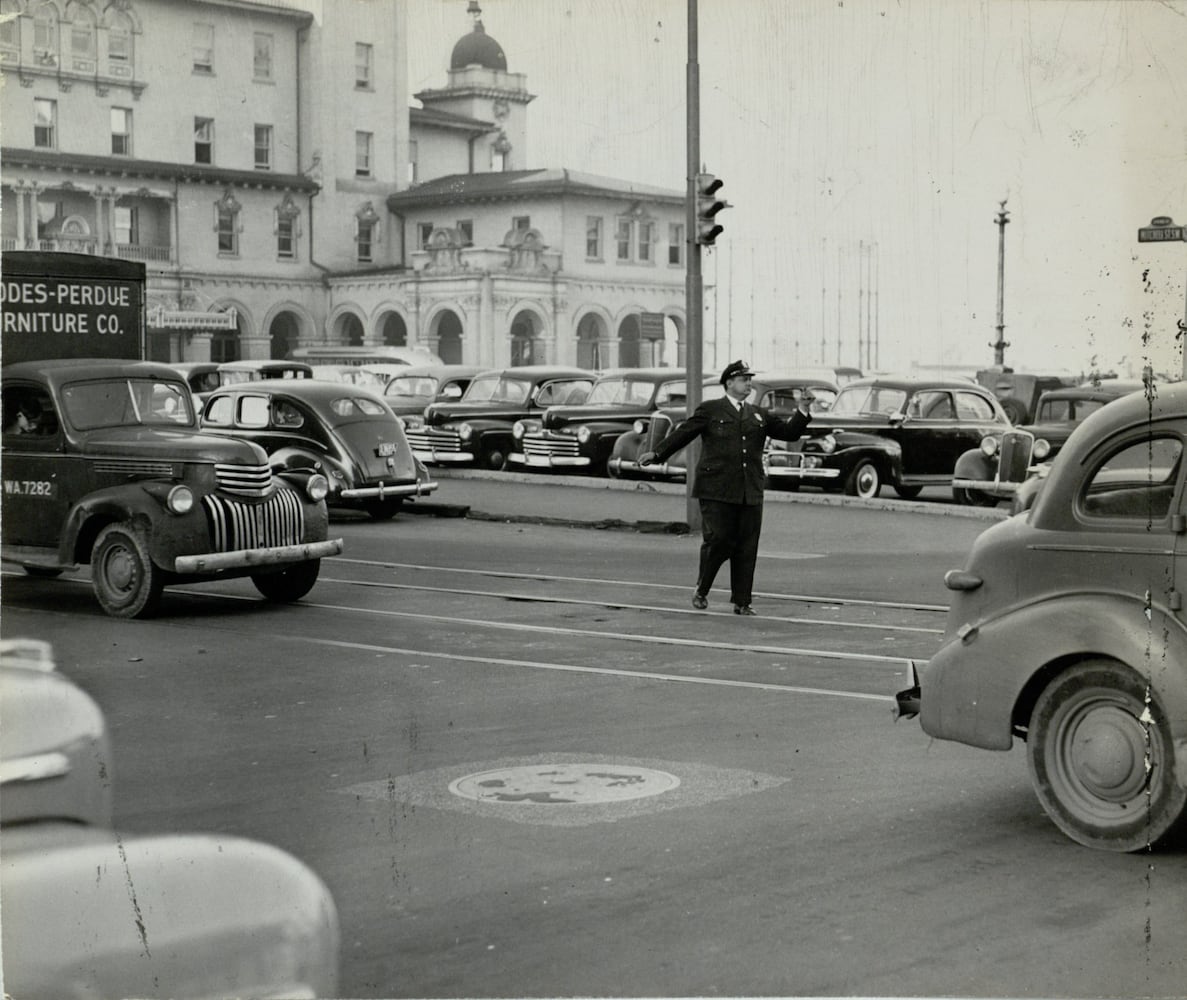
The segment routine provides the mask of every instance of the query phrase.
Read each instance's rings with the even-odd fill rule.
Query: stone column
[[[29,218],[31,231],[26,241],[26,247],[33,249],[39,249],[39,227],[38,204],[38,194],[42,187],[39,183],[34,182],[29,185],[28,191],[29,195]]]
[[[212,354],[213,333],[209,331],[196,331],[188,336],[188,344],[184,350],[184,360],[190,362],[210,362]]]
[[[499,363],[495,347],[494,321],[495,309],[494,284],[492,274],[488,270],[483,272],[479,287],[479,307],[473,345],[471,351],[478,364],[488,367],[496,367]]]
[[[106,246],[107,218],[107,207],[108,195],[104,188],[98,186],[90,193],[95,203],[96,218],[95,233],[96,243],[99,253],[103,254],[107,252]]]
[[[17,226],[16,243],[17,249],[27,249],[31,246],[26,228],[25,208],[27,197],[27,187],[22,183],[15,183],[13,187],[16,198]]]

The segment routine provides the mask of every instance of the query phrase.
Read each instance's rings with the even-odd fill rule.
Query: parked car
[[[513,428],[514,445],[507,458],[508,467],[549,470],[568,469],[604,475],[616,440],[639,419],[645,418],[657,408],[683,404],[687,396],[684,369],[657,367],[607,370],[598,376],[584,402],[579,405],[554,405],[537,417],[517,421]]]
[[[313,378],[321,381],[340,382],[360,386],[374,392],[382,394],[385,382],[379,375],[363,367],[355,365],[345,365],[316,364],[310,366]]]
[[[113,830],[112,746],[102,709],[54,666],[52,648],[41,641],[7,640],[0,645],[0,774],[4,807],[0,822],[0,897],[5,995],[30,1000],[91,997],[166,996],[181,1000],[231,996],[324,997],[337,995],[340,939],[337,910],[327,887],[306,865],[276,847],[238,837],[208,834],[157,834]]]
[[[1111,380],[1077,387],[1057,389],[1044,393],[1039,401],[1034,423],[985,436],[977,448],[966,451],[958,460],[954,472],[953,493],[958,502],[980,506],[995,506],[1000,500],[1014,497],[1022,483],[1035,474],[1034,462],[1048,462],[1054,458],[1075,427],[1090,414],[1123,395],[1143,389],[1140,381]]]
[[[377,520],[392,518],[405,499],[429,495],[439,488],[421,462],[412,454],[401,423],[380,396],[355,385],[312,380],[269,380],[225,387],[208,396],[201,417],[202,430],[253,442],[265,451],[273,470],[317,469],[329,482],[327,505],[361,509]]]
[[[220,366],[218,362],[183,362],[170,365],[184,377],[194,395],[207,393],[222,385],[218,370]]]
[[[958,457],[988,434],[1002,433],[1010,427],[1006,415],[989,391],[965,379],[934,379],[911,376],[879,376],[852,381],[840,389],[829,411],[814,418],[804,438],[768,453],[768,478],[790,490],[806,483],[864,498],[877,497],[886,482],[903,498],[915,498],[925,485],[950,485]]]
[[[1182,456],[1187,442],[1187,383],[1162,387],[1151,397],[1135,393],[1108,404],[1074,428],[1032,509],[991,527],[976,539],[962,569],[949,571],[944,582],[952,594],[943,644],[897,699],[901,715],[917,714],[929,736],[1005,751],[1018,739],[1024,740],[1032,783],[1045,812],[1064,833],[1083,845],[1119,851],[1138,851],[1173,839],[1187,827],[1187,613],[1181,590],[1187,574],[1187,504]]]
[[[1034,422],[1039,400],[1044,392],[1077,385],[1082,379],[1069,372],[1019,372],[1007,367],[993,367],[976,372],[976,382],[992,392],[1012,424],[1028,424]]]
[[[550,406],[558,404],[578,404],[585,400],[595,379],[594,373],[585,370],[560,366],[522,366],[481,372],[475,376],[459,401],[429,404],[421,418],[412,417],[405,421],[408,439],[417,457],[428,464],[463,464],[489,469],[501,469],[513,445],[513,427],[516,421],[539,415]]]
[[[671,405],[659,408],[646,417],[636,419],[630,429],[622,433],[615,441],[607,462],[607,474],[612,478],[651,478],[665,480],[683,480],[687,474],[686,448],[676,452],[665,462],[655,462],[645,466],[638,466],[638,456],[647,451],[654,451],[656,447],[688,414],[686,401],[673,397]],[[708,376],[702,386],[702,401],[718,398],[724,395],[724,388],[716,376]]]
[[[242,360],[234,362],[226,362],[219,365],[218,370],[221,385],[229,385],[252,381],[276,379],[312,379],[314,375],[312,366],[306,363],[288,360]]]
[[[479,366],[435,364],[429,365],[405,366],[390,376],[383,391],[384,399],[395,413],[402,418],[423,416],[424,409],[433,402],[455,402],[461,399],[473,378],[483,370]]]

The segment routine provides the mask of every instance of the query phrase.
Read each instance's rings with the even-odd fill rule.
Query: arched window
[[[0,59],[4,62],[18,62],[20,58],[20,5],[18,0],[0,0],[0,52],[4,52]]]
[[[46,2],[39,5],[34,12],[34,56],[39,62],[56,65],[59,47],[59,18],[57,8],[53,3]]]
[[[92,10],[83,4],[74,4],[70,9],[71,22],[70,39],[72,68],[81,70],[87,68],[93,69],[96,56],[96,19]],[[87,64],[84,68],[79,63]]]
[[[115,12],[110,18],[108,29],[108,72],[114,76],[131,76],[133,61],[133,25],[129,17],[121,12]]]

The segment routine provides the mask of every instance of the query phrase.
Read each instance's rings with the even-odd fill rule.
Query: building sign
[[[648,340],[663,340],[665,335],[664,313],[643,312],[639,314],[639,334],[641,339]]]

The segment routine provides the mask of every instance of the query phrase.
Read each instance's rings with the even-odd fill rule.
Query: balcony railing
[[[37,240],[37,249],[49,252],[67,252],[103,256],[114,256],[121,259],[149,263],[167,264],[172,263],[171,247],[165,246],[153,246],[130,244],[116,244],[114,254],[104,253],[100,250],[97,240],[84,238]],[[24,249],[15,237],[2,237],[0,241],[0,252],[14,251]]]

